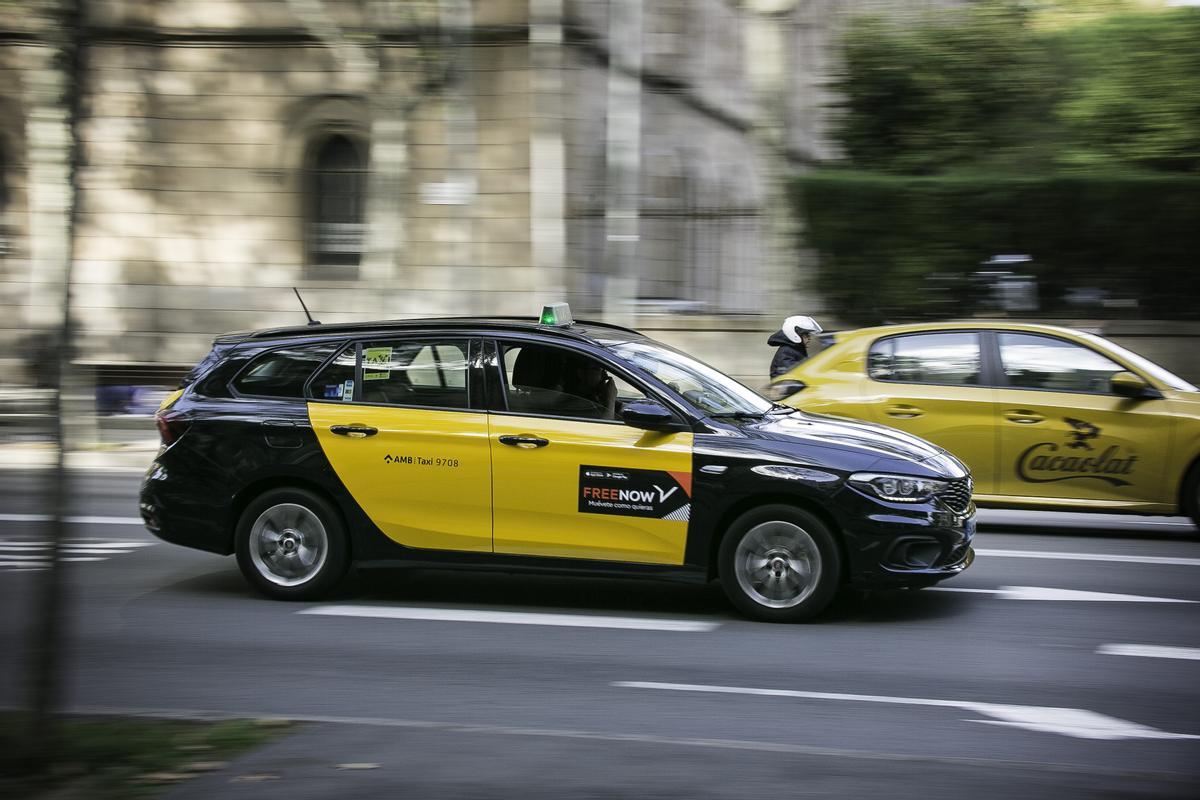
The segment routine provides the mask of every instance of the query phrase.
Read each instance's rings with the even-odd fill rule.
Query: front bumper
[[[963,514],[930,505],[911,507],[874,504],[875,508],[845,523],[847,551],[849,561],[848,580],[857,589],[878,589],[929,586],[959,574],[970,566],[975,557],[971,546],[976,530],[976,513],[972,503]]]

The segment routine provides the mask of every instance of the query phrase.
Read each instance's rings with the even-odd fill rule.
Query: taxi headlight
[[[927,501],[948,486],[945,481],[901,475],[872,473],[854,473],[849,479],[856,487],[887,501],[896,502],[909,502],[913,503]]]

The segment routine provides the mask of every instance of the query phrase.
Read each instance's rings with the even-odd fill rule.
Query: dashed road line
[[[692,620],[518,612],[507,612],[461,609],[357,605],[328,605],[299,610],[297,614],[349,617],[426,621],[547,626],[682,632],[711,632],[721,625],[716,622]]]
[[[1168,659],[1193,660],[1200,660],[1200,648],[1194,648],[1171,646],[1132,644],[1103,644],[1095,652],[1099,654]]]
[[[60,552],[61,561],[69,563],[104,562],[113,556],[131,553],[141,548],[152,546],[156,542],[100,539],[96,538],[72,537],[63,542]],[[51,561],[51,543],[47,540],[0,540],[0,572],[22,572],[48,569]]]

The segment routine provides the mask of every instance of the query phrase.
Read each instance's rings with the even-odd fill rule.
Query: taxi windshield
[[[664,383],[690,403],[708,414],[716,416],[761,416],[772,409],[772,403],[752,390],[717,370],[684,354],[654,342],[644,341],[629,341],[609,345],[611,350]]]

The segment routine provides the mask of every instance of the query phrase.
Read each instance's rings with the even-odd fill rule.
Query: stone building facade
[[[316,317],[327,321],[460,313],[532,314],[541,302],[566,297],[584,313],[617,316],[644,324],[688,313],[690,330],[759,327],[757,315],[784,308],[778,291],[789,265],[772,261],[764,244],[765,178],[743,45],[747,9],[730,0],[95,0],[87,4],[86,59],[73,284],[80,360],[99,363],[187,363],[198,359],[218,332],[303,321],[291,287],[298,287]],[[38,18],[16,14],[0,23],[0,152],[3,252],[0,267],[0,341],[16,356],[29,333],[54,322],[61,276],[38,260],[31,194],[31,83],[46,66]],[[609,105],[635,113],[609,116]]]

